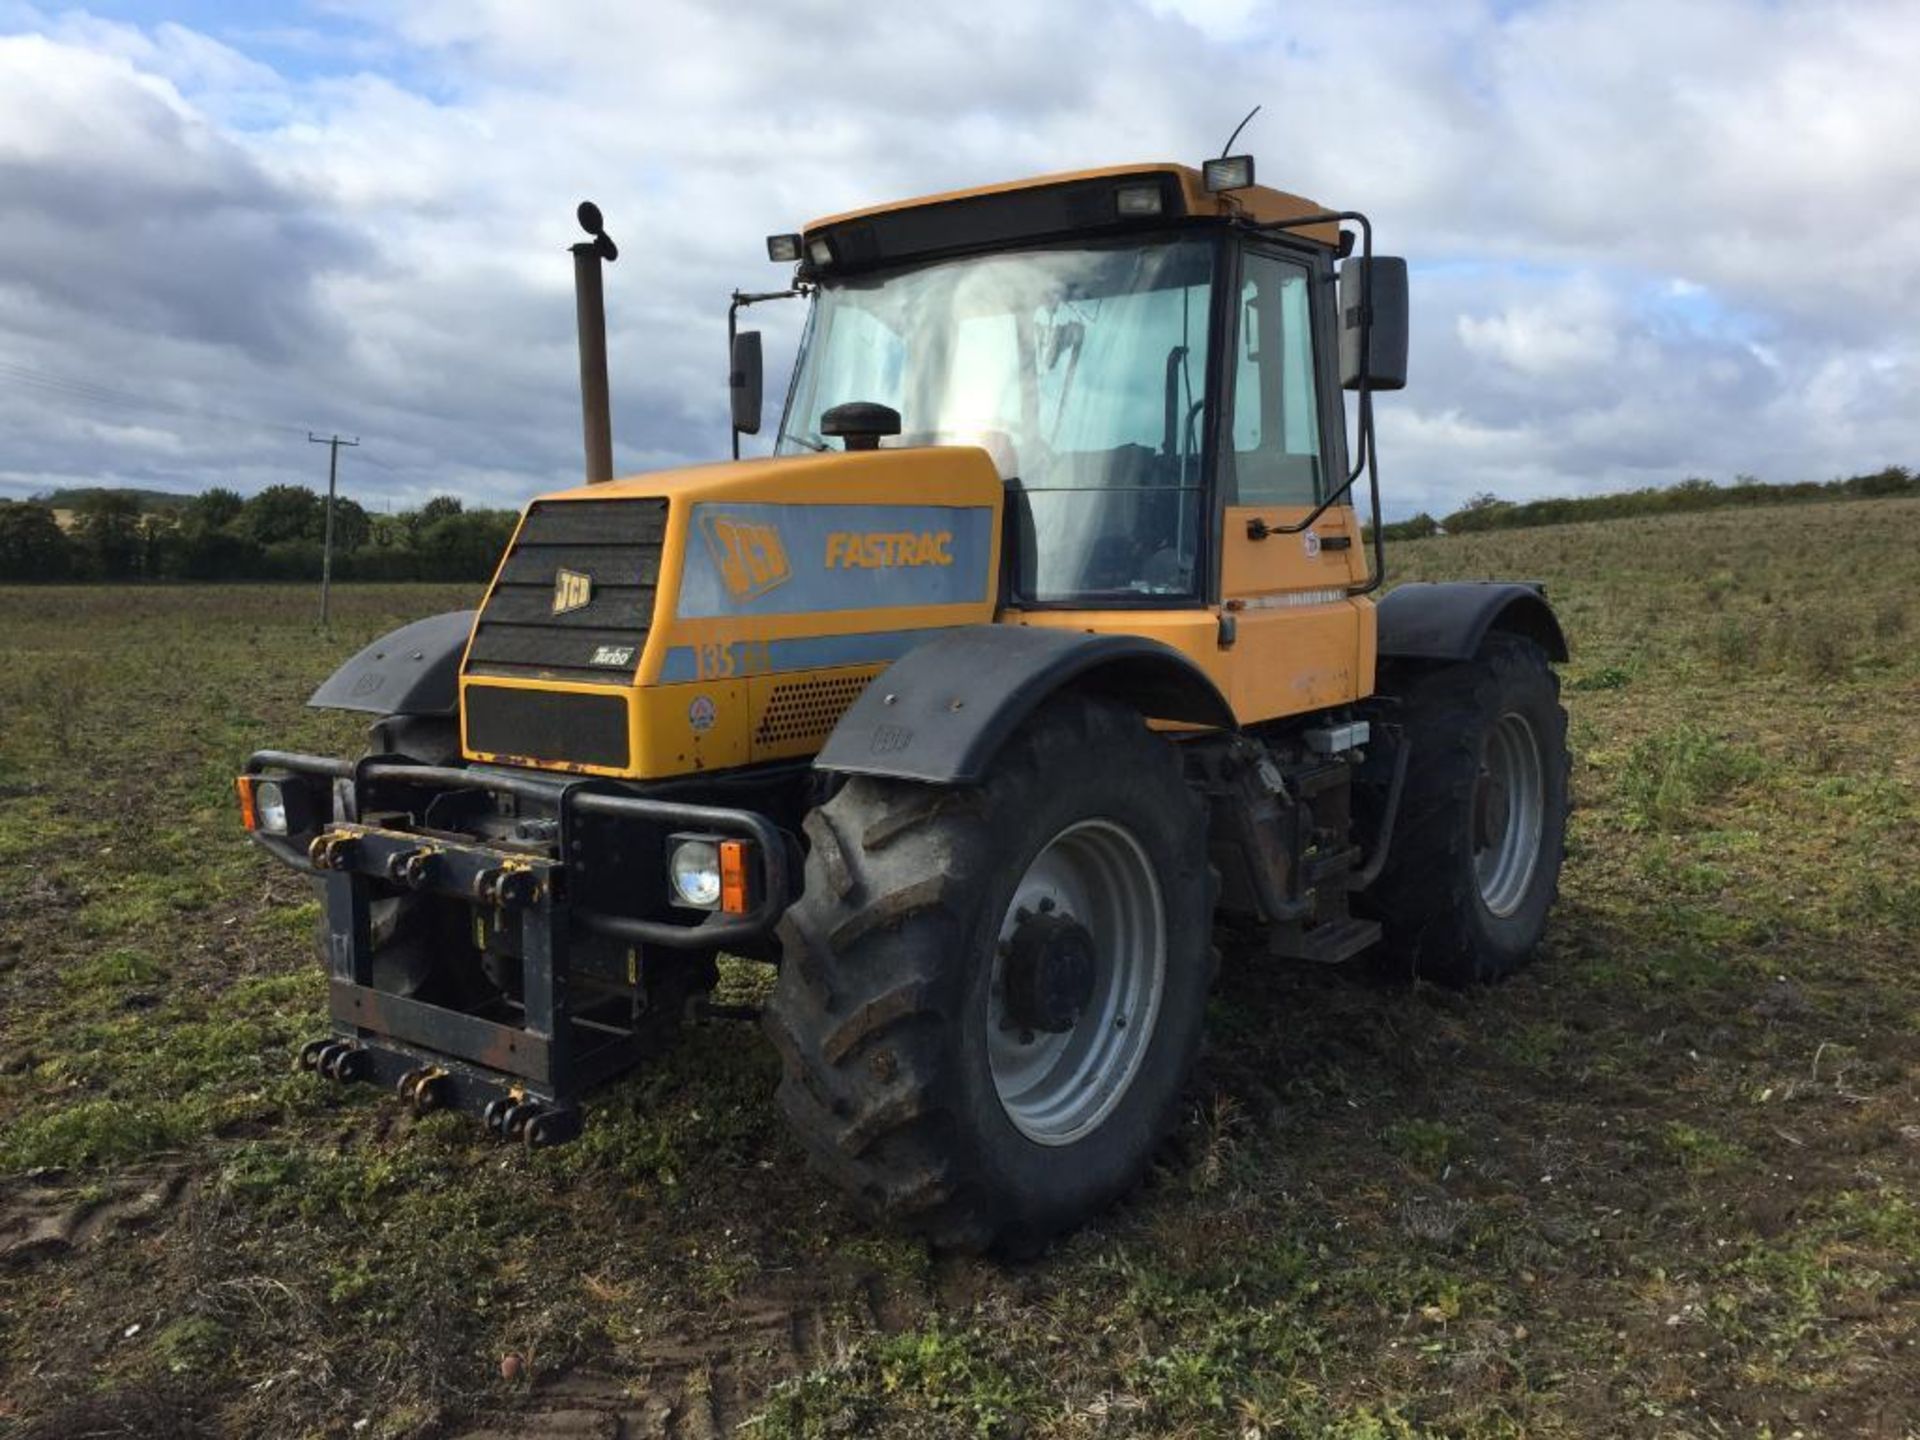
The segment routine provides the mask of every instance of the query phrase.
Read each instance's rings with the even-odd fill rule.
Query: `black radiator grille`
[[[544,501],[533,504],[506,558],[476,626],[465,669],[468,675],[560,679],[618,686],[632,683],[653,614],[667,510],[665,499],[612,499],[585,501]]]
[[[615,694],[594,694],[469,685],[464,692],[465,741],[468,751],[507,759],[624,769],[630,764],[626,697]]]

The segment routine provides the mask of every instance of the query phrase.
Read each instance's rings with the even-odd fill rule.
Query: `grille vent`
[[[518,760],[623,769],[629,765],[628,711],[624,697],[616,693],[569,693],[470,684],[464,696],[466,747],[473,752]]]
[[[566,680],[613,686],[631,685],[651,625],[667,514],[667,501],[655,498],[623,498],[614,500],[538,501],[528,511],[480,614],[467,659],[467,675]]]
[[[775,746],[824,738],[873,678],[869,672],[812,678],[773,686],[753,737],[756,746]]]

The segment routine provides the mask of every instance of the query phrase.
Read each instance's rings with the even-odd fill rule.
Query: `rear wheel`
[[[1497,979],[1515,970],[1535,950],[1557,892],[1569,800],[1565,713],[1558,702],[1558,680],[1540,646],[1518,636],[1495,633],[1473,661],[1384,677],[1383,692],[1400,696],[1411,753],[1405,791],[1385,870],[1356,906],[1382,922],[1387,952],[1427,978],[1455,985]]]
[[[1173,1120],[1197,1046],[1210,974],[1211,877],[1206,860],[1204,811],[1171,747],[1125,708],[1070,696],[1050,703],[1007,744],[985,784],[965,791],[857,777],[810,817],[805,890],[782,923],[783,962],[766,1025],[784,1060],[779,1102],[818,1167],[865,1209],[952,1247],[1028,1249],[1115,1199],[1138,1179]]]

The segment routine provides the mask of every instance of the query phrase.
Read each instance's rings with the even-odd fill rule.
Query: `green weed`
[[[1410,1118],[1393,1122],[1383,1132],[1382,1139],[1390,1150],[1416,1168],[1437,1172],[1464,1152],[1466,1141],[1465,1133],[1454,1126],[1438,1122]]]
[[[1757,756],[1688,722],[1640,739],[1629,752],[1617,782],[1628,824],[1635,829],[1675,830],[1699,824],[1707,807],[1731,794],[1739,785],[1756,777],[1763,768]]]
[[[1734,1163],[1744,1157],[1742,1148],[1704,1129],[1679,1121],[1672,1121],[1666,1126],[1662,1137],[1665,1148],[1680,1160],[1684,1167],[1690,1170],[1706,1170]]]
[[[151,1344],[152,1359],[157,1366],[171,1374],[209,1374],[224,1361],[234,1339],[227,1327],[206,1316],[184,1316],[168,1324],[156,1333]]]
[[[1621,666],[1610,665],[1575,677],[1568,682],[1568,689],[1577,692],[1590,692],[1613,691],[1623,689],[1631,682],[1631,673]]]

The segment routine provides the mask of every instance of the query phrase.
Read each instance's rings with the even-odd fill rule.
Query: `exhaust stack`
[[[585,477],[588,484],[607,482],[613,478],[611,426],[602,263],[617,260],[618,248],[605,231],[601,212],[592,201],[583,201],[576,212],[580,225],[592,238],[569,247],[574,261],[585,455]]]

